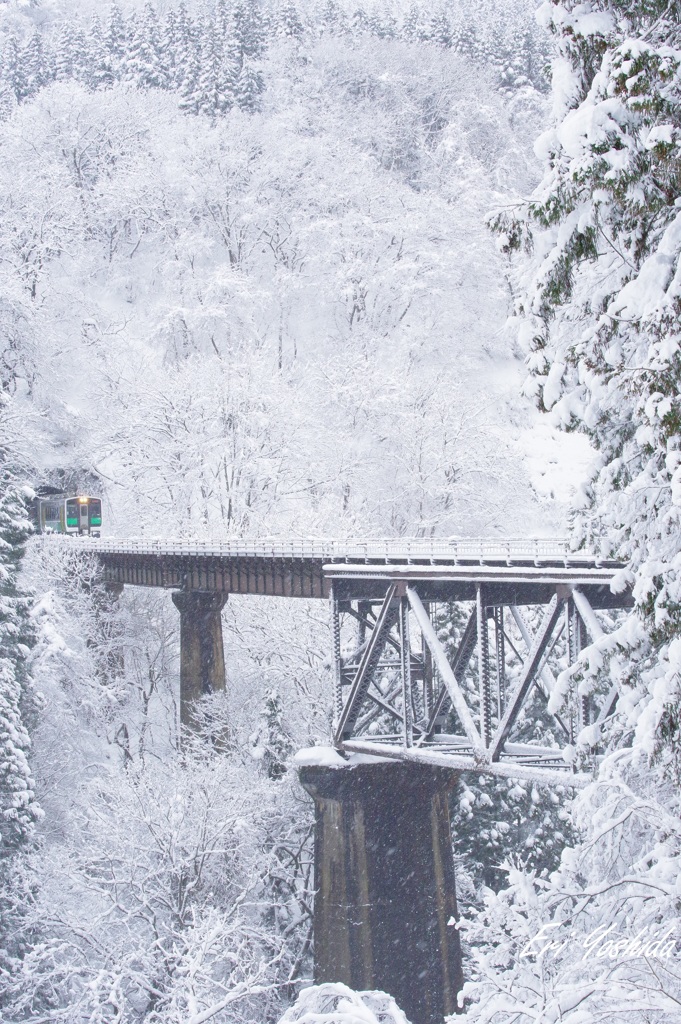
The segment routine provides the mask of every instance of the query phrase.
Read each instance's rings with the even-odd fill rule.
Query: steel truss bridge
[[[334,744],[341,753],[365,754],[519,778],[551,779],[574,785],[587,780],[562,755],[586,725],[601,724],[612,714],[617,697],[616,687],[597,698],[580,694],[567,669],[575,666],[585,645],[601,639],[618,610],[632,607],[631,593],[620,585],[622,564],[571,550],[566,542],[551,540],[374,540],[370,541],[272,540],[171,541],[167,540],[79,540],[77,546],[96,557],[108,584],[159,587],[198,594],[241,594],[329,600],[332,611]],[[546,745],[517,738],[518,727],[531,702],[537,700],[561,739]],[[438,632],[444,606],[461,623],[455,641],[444,643]],[[559,695],[556,666],[568,682]],[[548,712],[552,695],[560,707]]]

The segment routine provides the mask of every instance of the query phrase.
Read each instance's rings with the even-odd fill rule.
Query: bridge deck
[[[476,584],[492,584],[500,604],[547,604],[558,585],[587,587],[593,607],[613,607],[629,603],[626,595],[613,595],[609,584],[620,565],[615,561],[601,561],[584,552],[570,550],[569,543],[560,540],[400,539],[359,541],[296,539],[291,541],[252,539],[188,540],[99,540],[84,538],[77,541],[80,548],[96,555],[102,565],[106,581],[129,585],[256,595],[324,599],[330,596],[332,580],[339,600],[381,599],[388,580],[397,579],[418,583],[419,591],[428,600],[475,600]]]

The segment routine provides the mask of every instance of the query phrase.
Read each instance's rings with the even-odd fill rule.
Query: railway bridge
[[[454,1011],[462,977],[449,817],[449,791],[462,771],[579,786],[590,778],[574,759],[580,732],[603,724],[615,709],[617,690],[595,694],[578,685],[582,650],[589,642],[598,644],[632,600],[621,564],[597,559],[557,540],[205,540],[83,540],[77,544],[97,558],[108,587],[140,586],[170,589],[181,620],[181,719],[189,727],[193,700],[226,686],[221,611],[231,594],[328,601],[330,608],[334,726],[330,747],[303,752],[297,757],[300,780],[315,801],[315,981],[342,981],[356,989],[380,988],[391,993],[413,1024],[437,1024]],[[517,734],[531,704],[555,724],[555,742],[544,746]],[[442,616],[458,624],[448,643],[441,638]]]

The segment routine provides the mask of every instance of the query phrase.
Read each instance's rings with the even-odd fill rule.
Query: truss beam
[[[349,577],[332,581],[345,589],[334,608],[358,621],[362,644],[352,658],[339,666],[343,701],[334,740],[341,751],[355,751],[506,776],[560,781],[572,785],[578,781],[573,767],[563,758],[561,734],[555,733],[548,746],[517,741],[519,716],[533,686],[546,703],[556,692],[557,666],[577,664],[588,631],[596,641],[604,631],[580,585],[553,581],[551,591],[528,601],[525,591],[502,592],[499,579],[468,579],[474,590],[434,596],[427,582],[402,573],[402,566],[391,565],[383,578],[380,594],[358,585],[356,592]],[[468,617],[455,654],[440,640],[431,617],[432,600],[464,603]],[[569,717],[550,712],[556,725],[572,744],[580,728],[594,720],[590,702],[575,692],[574,682],[568,694]],[[527,604],[542,612],[539,629],[531,628],[523,612]],[[448,734],[437,731],[449,706],[455,723]],[[599,723],[611,712],[615,697],[610,694],[599,714]],[[358,564],[356,582],[378,581],[371,568],[363,575]],[[410,633],[418,629],[416,649],[412,651]],[[586,588],[591,599],[596,589]]]
[[[477,617],[474,611],[469,618],[455,656],[451,671],[459,688],[463,679],[477,642]],[[426,732],[429,740],[433,735],[437,720],[442,713],[447,700],[451,698],[450,690],[443,675],[443,683],[432,710],[429,718]],[[435,661],[430,647],[424,634],[426,650],[430,653],[431,659]],[[446,664],[450,664],[445,651],[441,648]],[[466,697],[462,695],[464,702]]]
[[[519,678],[509,699],[508,705],[492,739],[489,749],[490,761],[499,761],[503,746],[518,715],[544,653],[564,606],[565,599],[555,593],[545,613],[542,623],[533,640],[527,660],[524,664]]]
[[[395,600],[396,584],[391,584],[388,588],[374,627],[364,650],[346,702],[340,715],[334,738],[336,743],[340,744],[351,735],[363,701],[369,688],[375,664],[379,659],[388,634],[398,618],[398,604]]]
[[[431,654],[466,734],[474,748],[482,751],[483,745],[478,731],[457,678],[457,669],[462,672],[461,663],[466,652],[466,647],[470,645],[471,627],[471,619],[475,630],[475,621],[473,615],[467,626],[457,656],[454,670],[450,664],[445,651],[438,639],[429,616],[417,592],[413,588],[407,587],[407,598],[419,625],[425,642],[429,647]],[[469,646],[467,662],[472,650]]]

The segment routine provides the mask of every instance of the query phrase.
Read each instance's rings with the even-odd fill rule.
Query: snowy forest
[[[681,1019],[681,331],[681,3],[677,0],[265,0],[3,0],[0,15],[0,1016],[9,1023],[125,1024],[405,1023],[393,1001],[347,991],[318,1000],[313,989],[314,813],[295,771],[296,750],[330,744],[332,671],[328,608],[321,602],[231,596],[223,611],[227,688],[202,700],[191,733],[179,726],[179,617],[168,592],[131,587],[114,596],[78,544],[36,537],[29,510],[41,488],[102,495],[105,538],[567,537],[574,549],[622,561],[635,604],[582,651],[572,677],[581,694],[618,692],[615,715],[579,735],[573,757],[596,766],[584,789],[464,774],[452,794],[452,828],[465,980],[458,1019],[471,1024],[670,1024]],[[464,630],[454,610],[442,604],[432,624],[452,652]],[[521,722],[524,737],[558,743],[548,718],[530,705]]]

